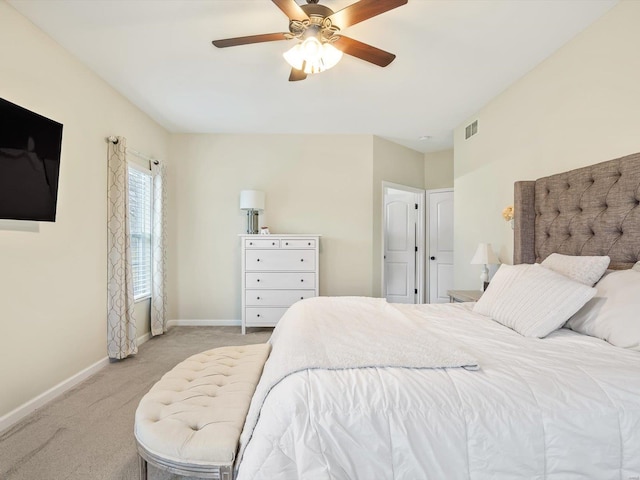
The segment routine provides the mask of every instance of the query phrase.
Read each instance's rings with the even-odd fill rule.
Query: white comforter
[[[429,328],[437,335],[449,338],[478,360],[482,370],[381,368],[300,371],[281,380],[267,396],[239,467],[237,480],[320,479],[358,479],[369,480],[402,479],[420,480],[491,479],[549,479],[640,480],[640,355],[562,328],[543,340],[526,338],[470,310],[468,305],[449,305],[395,306],[420,328]],[[274,341],[273,350],[287,347]]]

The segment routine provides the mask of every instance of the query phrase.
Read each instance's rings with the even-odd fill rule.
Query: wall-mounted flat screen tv
[[[56,210],[63,125],[59,123],[0,98],[0,219],[43,221],[55,222]]]

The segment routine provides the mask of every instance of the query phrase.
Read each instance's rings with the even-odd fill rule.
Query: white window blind
[[[129,167],[129,174],[130,230],[134,299],[136,300],[151,296],[152,268],[151,221],[152,215],[152,181],[150,173]]]

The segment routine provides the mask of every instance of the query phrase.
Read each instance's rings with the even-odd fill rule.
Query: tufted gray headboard
[[[514,215],[514,264],[540,262],[552,253],[571,255],[608,255],[612,258],[610,268],[618,269],[629,268],[640,259],[640,153],[550,176],[533,181],[515,182]]]

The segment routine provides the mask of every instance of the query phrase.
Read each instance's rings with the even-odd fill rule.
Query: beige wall
[[[468,265],[478,242],[492,242],[504,263],[512,263],[513,233],[501,216],[502,208],[513,203],[513,183],[518,180],[532,179],[640,151],[640,56],[637,49],[640,44],[640,1],[623,1],[608,13],[457,128],[455,134],[455,283],[458,288],[475,288],[481,267]],[[474,119],[478,119],[478,134],[464,141],[464,126]]]
[[[261,216],[261,224],[268,226],[273,233],[321,233],[320,270],[320,294],[325,295],[371,295],[372,167],[372,137],[367,135],[185,135],[172,135],[170,155],[177,167],[170,173],[170,217],[175,219],[170,235],[169,255],[170,307],[169,317],[173,319],[190,319],[240,320],[241,316],[239,239],[237,235],[246,231],[246,214],[239,209],[239,192],[244,189],[259,189],[266,193],[265,213]]]
[[[424,153],[424,188],[428,190],[432,189],[449,188],[454,187],[454,153],[453,149],[442,151]]]
[[[424,188],[424,159],[423,154],[413,150],[378,137],[373,137],[373,180],[372,184],[373,194],[373,203],[372,262],[373,266],[372,285],[372,295],[378,297],[382,295],[382,243],[383,181],[391,182],[402,185],[422,189]]]
[[[164,159],[168,158],[168,134],[7,4],[0,0],[0,96],[64,124],[57,216],[56,223],[14,222],[0,221],[0,417],[55,385],[106,357],[106,136],[116,134],[128,137],[129,145]],[[148,327],[141,325],[139,335]]]

